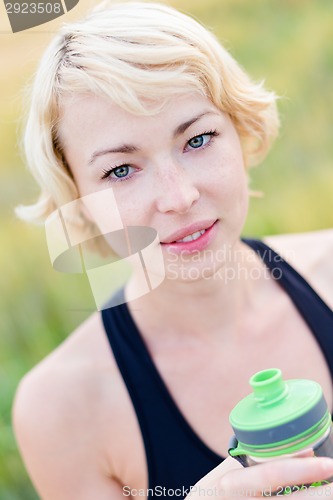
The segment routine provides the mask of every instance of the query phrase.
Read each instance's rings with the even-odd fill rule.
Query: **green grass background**
[[[265,78],[267,87],[276,91],[282,98],[279,103],[282,122],[281,133],[270,154],[262,165],[252,170],[252,189],[264,191],[265,197],[251,200],[250,213],[243,235],[261,236],[267,234],[313,231],[333,227],[332,197],[333,187],[333,2],[329,0],[178,0],[170,3],[194,16],[213,30],[256,81]],[[67,275],[54,272],[49,262],[43,228],[29,226],[15,219],[13,209],[17,204],[33,202],[39,191],[26,171],[18,147],[18,139],[25,100],[21,90],[33,73],[37,61],[48,41],[64,18],[52,21],[46,25],[22,33],[12,34],[2,5],[0,9],[0,52],[1,58],[0,91],[0,133],[1,145],[0,168],[0,221],[2,232],[0,248],[1,267],[0,340],[0,500],[32,500],[38,498],[30,482],[18,453],[11,426],[11,408],[17,383],[25,373],[64,339],[89,313],[93,302],[84,276]],[[81,17],[93,1],[81,0],[66,19]]]

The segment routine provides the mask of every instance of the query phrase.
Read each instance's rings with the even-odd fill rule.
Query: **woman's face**
[[[165,262],[184,266],[183,279],[190,268],[194,266],[208,277],[223,264],[222,260],[211,257],[217,252],[228,251],[238,239],[247,213],[248,199],[247,179],[239,137],[230,118],[215,107],[210,100],[198,94],[172,97],[161,112],[153,116],[140,116],[132,114],[116,105],[99,97],[87,95],[65,100],[64,111],[60,125],[60,137],[63,143],[65,156],[73,174],[81,196],[112,188],[122,221],[125,226],[145,226],[154,228],[158,233]]]

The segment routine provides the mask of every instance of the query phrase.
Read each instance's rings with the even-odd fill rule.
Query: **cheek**
[[[233,204],[238,200],[242,200],[248,196],[247,184],[248,184],[246,172],[241,154],[226,154],[213,161],[211,163],[207,173],[209,172],[209,183],[211,191],[217,195],[223,203],[227,204],[231,203]]]
[[[147,190],[141,185],[137,183],[133,189],[129,186],[119,186],[119,189],[114,189],[113,192],[120,215],[124,225],[127,226],[146,225],[147,214],[151,201],[147,195]]]
[[[249,202],[248,183],[248,179],[247,172],[245,168],[241,151],[236,145],[234,149],[220,156],[211,163],[211,172],[209,186],[207,192],[207,197],[214,200],[223,218],[239,228],[243,226],[247,215]]]

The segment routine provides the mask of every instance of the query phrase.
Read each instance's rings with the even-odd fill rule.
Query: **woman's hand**
[[[264,497],[275,495],[284,498],[288,496],[297,494],[301,500],[309,498],[333,499],[333,484],[325,483],[321,486],[308,486],[313,483],[326,480],[333,475],[333,459],[324,457],[306,458],[292,458],[275,460],[247,468],[243,468],[235,459],[228,457],[227,459],[200,480],[192,489],[186,500],[197,500],[209,497],[215,499],[232,499]],[[301,489],[298,485],[304,485]]]

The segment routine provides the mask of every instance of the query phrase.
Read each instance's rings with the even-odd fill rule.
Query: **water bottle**
[[[254,392],[241,400],[232,410],[229,419],[235,434],[230,443],[229,454],[236,459],[245,467],[253,466],[271,460],[284,457],[325,456],[333,458],[333,443],[332,420],[321,387],[317,382],[301,379],[283,380],[281,370],[274,368],[258,372],[251,377],[249,382]],[[287,494],[297,490],[328,483],[333,481],[333,476],[325,481],[321,481],[307,485],[296,485],[281,487],[279,494]]]

